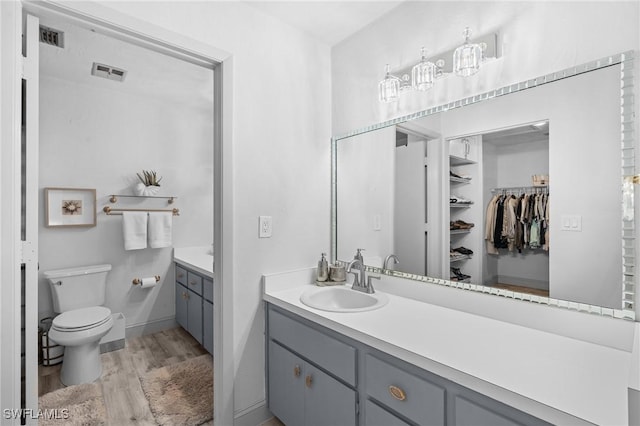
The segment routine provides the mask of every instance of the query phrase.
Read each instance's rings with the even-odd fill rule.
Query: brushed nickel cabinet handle
[[[187,300],[189,297],[188,293],[184,292],[182,294],[182,298],[185,300]]]
[[[295,365],[294,370],[293,369],[295,378],[296,377],[299,377],[301,373],[301,370],[299,365]]]
[[[192,281],[188,283],[191,285],[195,285],[198,283],[196,282]]]
[[[312,375],[307,375],[305,379],[305,383],[307,388],[311,388],[313,379],[312,380]]]
[[[404,391],[399,387],[392,385],[390,385],[388,389],[390,394],[392,395],[392,397],[400,401],[404,401],[406,399],[406,395]]]

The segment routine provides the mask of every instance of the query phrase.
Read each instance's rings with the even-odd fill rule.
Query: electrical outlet
[[[376,231],[380,231],[381,229],[381,215],[379,214],[377,214],[373,216],[373,230]]]
[[[259,238],[270,238],[272,235],[272,217],[270,216],[259,216]]]

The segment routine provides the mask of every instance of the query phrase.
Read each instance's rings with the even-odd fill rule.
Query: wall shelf
[[[476,164],[476,161],[453,155],[449,155],[449,159],[451,167],[452,166],[459,166],[463,165]]]
[[[168,204],[173,204],[174,200],[178,198],[177,196],[155,196],[133,195],[125,195],[111,194],[109,200],[112,204],[117,202],[119,197],[132,198],[142,198],[147,199],[151,198],[160,199],[167,199]]]

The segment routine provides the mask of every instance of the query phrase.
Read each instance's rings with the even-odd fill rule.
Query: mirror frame
[[[625,207],[625,195],[631,207],[632,214],[622,215],[622,295],[621,308],[617,309],[522,293],[475,284],[457,282],[368,266],[365,268],[370,272],[423,282],[489,294],[592,314],[635,321],[635,267],[636,249],[635,224],[633,210],[634,189],[630,181],[635,181],[635,161],[633,75],[634,51],[627,51],[532,79],[523,81],[469,97],[461,99],[358,129],[331,138],[331,243],[330,258],[332,263],[337,260],[337,184],[337,153],[338,141],[432,115],[514,93],[611,66],[620,66],[620,88],[621,106],[620,110],[621,176],[621,191],[624,183],[625,191],[621,208]]]

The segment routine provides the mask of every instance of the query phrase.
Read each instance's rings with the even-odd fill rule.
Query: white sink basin
[[[310,288],[303,293],[300,298],[301,302],[310,307],[321,310],[335,312],[358,312],[374,310],[386,305],[389,299],[387,295],[382,293],[377,292],[373,294],[369,294],[353,290],[348,286],[334,286],[330,287],[314,287]]]

